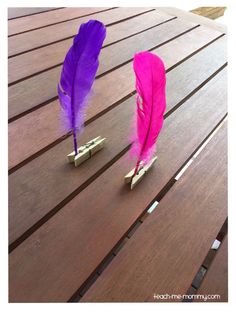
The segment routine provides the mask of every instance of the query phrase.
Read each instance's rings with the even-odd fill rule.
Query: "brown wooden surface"
[[[118,107],[114,109],[86,127],[86,131],[82,136],[80,142],[85,143],[92,137],[93,133],[103,133],[103,135],[113,139],[107,143],[110,148],[110,153],[100,153],[96,155],[96,162],[87,163],[83,164],[84,172],[71,170],[66,170],[67,166],[65,156],[72,148],[70,137],[45,153],[37,159],[10,175],[10,199],[9,209],[10,215],[10,241],[11,243],[25,232],[29,228],[51,210],[55,207],[74,190],[87,180],[128,145],[129,141],[125,139],[130,128],[124,129],[124,135],[117,137],[118,125],[115,121],[117,115],[125,123],[129,124],[133,114],[135,98],[133,96]],[[209,77],[217,71],[226,61],[225,38],[223,37],[170,71],[167,75],[167,113],[175,106],[182,101],[195,90]],[[53,196],[47,196],[48,192],[53,194],[55,187],[55,182],[58,192]],[[105,90],[106,83],[98,86],[98,90]],[[114,120],[109,127],[106,123],[107,118]],[[96,100],[93,105],[99,110],[99,104]],[[108,79],[111,83],[110,88],[115,82],[115,80]],[[123,89],[123,95],[127,92],[126,88]],[[106,99],[101,99],[100,103],[104,103]],[[130,73],[125,76],[130,78],[131,72],[131,67]],[[35,209],[31,212],[32,204]],[[105,126],[101,130],[101,124]],[[38,193],[38,187],[42,189]],[[135,82],[131,79],[132,84]],[[119,89],[120,95],[122,90]],[[99,96],[94,99],[98,100]],[[126,83],[123,87],[127,87]]]
[[[107,32],[105,40],[103,45],[105,46],[111,44],[111,43],[145,30],[151,27],[157,26],[157,25],[175,17],[167,15],[159,14],[157,11],[149,10],[144,12],[140,15],[135,15],[133,16],[131,11],[129,19],[128,19],[121,23],[116,23],[113,25],[107,27]],[[51,58],[50,52],[55,54],[56,49],[57,53],[51,61],[50,66],[56,65],[62,62],[68,49],[71,45],[72,41],[72,38],[60,41],[56,46],[55,44],[39,48],[38,48],[32,53],[23,53],[27,55],[22,59],[24,60],[28,55],[29,61],[32,62],[36,53],[40,57],[46,57],[47,60]],[[22,49],[22,38],[19,36],[9,39],[9,57],[23,51],[17,50],[18,49]],[[108,22],[111,24],[113,20],[112,19]],[[88,17],[94,18],[93,15]],[[29,35],[33,36],[30,31]],[[15,61],[19,60],[17,57]],[[82,23],[80,22],[78,26]]]
[[[38,47],[47,44],[74,36],[78,31],[79,25],[84,22],[88,20],[90,16],[84,17],[67,21],[57,24],[38,29],[15,36],[9,39],[9,46],[14,48],[14,54]],[[102,22],[106,25],[124,20],[131,17],[142,13],[148,11],[152,10],[152,8],[143,8],[121,8],[113,9],[108,12],[99,12],[92,15],[91,18],[100,20]],[[17,49],[17,44],[19,46]]]
[[[191,12],[188,12],[177,8],[169,7],[162,7],[157,9],[159,10],[157,11],[167,14],[188,20],[192,22],[196,22],[202,25],[204,25],[213,29],[220,31],[224,33],[227,33],[227,29],[226,25],[220,23],[216,21],[212,21],[212,20],[203,16],[198,15]]]
[[[51,75],[43,79],[39,79],[39,76],[34,77],[10,87],[9,90],[9,108],[8,113],[10,119],[37,106],[43,100],[47,100],[56,96],[55,83],[59,76],[58,70],[57,68],[50,71]],[[107,98],[103,97],[100,101],[104,87],[107,86],[106,95],[111,89],[115,82],[120,79],[119,85],[117,86],[118,92],[109,92],[109,102],[113,103],[122,98],[134,90],[134,78],[131,74],[133,69],[129,63],[117,69],[95,81],[94,94],[96,97],[96,106],[91,104],[90,107],[94,106],[99,112],[100,102],[104,105],[107,105]],[[202,55],[201,59],[198,61],[200,68],[206,66],[206,71],[201,72],[204,76],[207,72],[208,67],[215,63],[219,64],[224,62],[226,57],[226,37],[223,37],[202,51],[201,55]],[[164,47],[158,49],[156,53],[162,53],[165,58],[165,62],[168,66],[167,56],[162,52]],[[191,47],[189,46],[190,50],[188,54],[183,53],[183,57],[187,57],[193,52]],[[42,94],[41,89],[45,84],[47,87],[47,91]],[[56,101],[49,105],[54,105],[58,110],[58,102]],[[191,67],[185,67],[189,74]],[[181,61],[180,56],[176,56],[178,61]],[[196,69],[191,73],[196,75]],[[26,88],[28,83],[32,88]],[[170,46],[175,42],[173,42],[168,44]],[[128,75],[130,79],[125,79]],[[183,87],[188,87],[188,85],[184,85]],[[196,59],[194,56],[192,60]],[[202,79],[200,75],[199,79]],[[18,105],[20,101],[21,105]]]
[[[33,15],[44,12],[51,11],[56,9],[57,10],[61,8],[48,7],[42,8],[44,7],[36,7],[32,8],[28,7],[9,7],[8,10],[8,19],[14,19],[27,16],[29,15]]]
[[[173,114],[168,117],[158,143],[159,157],[158,163],[149,174],[149,178],[145,179],[145,183],[138,185],[131,193],[128,187],[123,185],[123,177],[131,169],[126,154],[122,157],[54,216],[11,253],[10,258],[10,300],[21,301],[27,300],[32,301],[65,301],[84,281],[128,229],[141,213],[197,147],[209,132],[222,118],[226,111],[225,103],[226,89],[222,94],[220,86],[224,85],[225,71],[214,78],[194,96],[186,102]],[[57,258],[63,256],[63,261],[54,266]],[[209,97],[213,104],[206,107],[205,103]],[[175,134],[180,126],[182,131],[177,138]],[[26,267],[19,266],[20,263],[28,263]],[[61,279],[57,279],[59,272]],[[192,113],[195,119],[190,118]],[[24,274],[24,280],[20,277]],[[38,281],[36,286],[34,280]],[[49,290],[47,284],[51,285]],[[191,108],[191,114],[188,113]]]
[[[127,61],[132,59],[133,54],[139,50],[148,50],[155,47],[172,38],[196,26],[196,23],[185,22],[181,20],[175,19],[156,27],[155,27],[119,42],[102,50],[100,58],[100,64],[97,76]],[[61,63],[63,60],[62,55],[65,54],[65,49],[61,50],[62,43],[61,42],[45,48],[46,52],[34,51],[9,59],[8,63],[9,69],[9,83],[11,83],[51,67],[53,65]],[[44,53],[49,57],[44,58],[44,62],[36,62],[37,59],[43,57]],[[160,21],[166,20],[162,18]],[[107,62],[103,62],[105,58]],[[68,48],[67,44],[66,51]],[[167,19],[171,17],[166,17]]]
[[[87,292],[81,300],[83,302],[128,302],[163,301],[153,298],[153,294],[176,294],[185,294],[210,247],[227,215],[227,156],[226,152],[227,136],[225,124],[213,138],[192,165],[176,183],[144,223],[128,242],[109,266]],[[211,181],[217,181],[214,185]]]
[[[190,11],[192,12],[192,13],[204,16],[208,18],[215,19],[220,17],[223,16],[226,9],[226,7],[199,7]]]
[[[41,149],[48,145],[57,139],[62,131],[55,125],[58,125],[59,107],[57,102],[53,107],[51,102],[50,105],[45,106],[36,111],[32,112],[29,116],[27,115],[13,122],[9,126],[9,168],[13,167]],[[167,68],[172,66],[179,61],[190,55],[206,44],[220,36],[220,32],[210,31],[208,29],[203,27],[199,27],[187,33],[183,36],[181,36],[158,49],[151,52],[157,52],[161,57],[169,59],[169,65],[166,61]],[[91,105],[91,110],[86,114],[88,119],[95,115],[93,114],[89,115],[93,110],[93,106]],[[180,52],[173,55],[173,50]],[[119,73],[123,74],[126,72],[119,71]],[[108,101],[104,101],[105,106]],[[17,130],[21,128],[21,133]],[[134,88],[132,86],[131,91],[132,92]],[[27,129],[31,129],[30,133]],[[131,67],[131,62],[128,66]],[[56,118],[57,122],[53,119]],[[104,57],[104,63],[106,60]]]
[[[166,8],[94,8],[72,9],[65,8],[10,20],[9,27],[12,32],[17,31],[17,20],[19,33],[9,37],[10,46],[15,38],[17,43],[12,51],[23,54],[9,58],[9,75],[10,81],[16,81],[9,88],[9,169],[9,242],[10,246],[9,267],[9,302],[63,302],[76,299],[79,291],[83,296],[99,274],[103,275],[106,271],[102,271],[106,263],[124,249],[116,245],[126,236],[131,237],[129,243],[142,228],[137,220],[155,199],[172,183],[172,179],[226,115],[226,43],[225,28],[203,18],[174,9]],[[72,149],[71,137],[66,137],[59,120],[59,107],[56,91],[62,60],[68,43],[76,32],[80,23],[91,18],[100,18],[107,26],[107,38],[100,59],[100,67],[88,108],[84,133],[79,138],[79,145],[99,135],[107,137],[105,148],[76,169],[67,163],[66,156]],[[132,68],[132,58],[135,51],[149,49],[163,58],[167,71],[167,107],[164,126],[158,141],[158,162],[139,185],[131,192],[123,180],[124,175],[135,165],[128,154],[130,130],[135,109],[134,76]],[[208,243],[212,239],[214,231],[219,230],[221,217],[227,212],[223,208],[220,214],[207,215],[211,230],[206,233],[207,228],[202,225],[206,242],[195,240],[197,232],[191,231],[187,244],[181,254],[192,260],[186,265],[186,271],[176,279],[173,273],[177,289],[191,284],[190,276],[197,274],[197,267]],[[185,208],[185,218],[177,217],[170,247],[174,245],[172,259],[180,259],[176,237],[184,239],[186,233],[181,225],[188,227]],[[189,217],[193,224],[200,225],[203,216],[195,210]],[[188,194],[187,199],[196,198],[207,181]],[[210,194],[209,210],[222,193],[217,191]],[[211,189],[216,191],[225,175],[220,173]],[[164,210],[169,216],[168,223],[175,213],[171,205]],[[198,253],[194,259],[194,248],[189,248],[191,239]],[[163,200],[172,196],[173,188],[168,191]],[[181,189],[177,196],[181,196],[185,186],[180,180]],[[137,283],[135,287],[139,293],[143,286]],[[215,176],[217,166],[207,176]],[[129,278],[128,274],[123,276],[124,281]],[[203,168],[208,167],[203,159]],[[133,228],[134,236],[128,232]],[[200,176],[198,170],[193,176]],[[165,272],[170,279],[171,273]],[[149,278],[154,286],[155,281]]]
[[[54,83],[54,81],[59,79],[60,70],[59,66],[36,76],[28,79],[10,87],[9,90],[9,117],[12,117],[29,109],[44,102],[49,100],[57,95]],[[188,46],[190,52],[189,54],[206,43],[208,39],[209,40],[216,38],[212,36],[211,32],[210,32],[205,29],[200,28],[194,30],[193,33],[182,35],[185,37],[179,37],[178,42],[174,41],[167,46],[169,46],[172,44],[177,45],[178,50],[180,45],[185,39],[186,43],[186,46],[183,52],[183,56]],[[43,94],[39,90],[46,85],[47,87]],[[19,100],[22,105],[19,105]],[[217,35],[221,35],[218,32]],[[180,57],[179,54],[176,56]]]
[[[207,302],[228,302],[228,240],[227,235],[223,241],[208,271],[207,272],[201,285],[196,294],[203,295],[220,295],[220,299],[208,299]],[[202,299],[198,298],[200,299],[195,299],[195,301],[202,301]]]
[[[33,15],[25,16],[19,19],[15,19],[8,22],[8,35],[11,36],[20,33],[25,32],[42,27],[45,27],[51,24],[59,23],[64,22],[71,19],[77,18],[94,13],[111,9],[112,8],[101,7],[95,8],[97,7],[92,7],[88,8],[84,7],[78,8],[61,8],[55,11],[49,11],[42,14]],[[22,11],[22,8],[17,8],[17,10]],[[33,8],[28,8],[31,9]]]

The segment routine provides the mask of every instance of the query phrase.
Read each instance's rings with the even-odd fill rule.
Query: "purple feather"
[[[63,65],[60,81],[58,85],[58,94],[60,102],[66,122],[65,125],[66,129],[73,132],[74,145],[75,155],[77,155],[77,146],[76,131],[81,131],[84,123],[84,112],[86,105],[86,99],[90,91],[94,81],[99,64],[98,58],[106,35],[106,27],[100,22],[95,20],[91,20],[81,25],[78,34],[74,37],[73,44],[67,53]]]

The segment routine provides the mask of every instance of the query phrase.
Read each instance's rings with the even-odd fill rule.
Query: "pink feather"
[[[131,153],[138,158],[134,175],[137,173],[141,161],[146,164],[153,155],[155,151],[155,144],[163,124],[164,114],[166,107],[165,87],[166,83],[165,67],[161,58],[149,52],[144,51],[139,53],[134,56],[133,66],[136,77],[136,85],[137,95],[136,102],[137,106],[136,115],[136,123],[137,131],[135,139],[132,146]]]

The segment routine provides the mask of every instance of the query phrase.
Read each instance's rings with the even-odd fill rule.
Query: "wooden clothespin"
[[[101,138],[101,136],[99,136],[94,139],[79,147],[77,151],[78,153],[76,156],[74,151],[71,153],[67,155],[67,156],[69,163],[74,163],[76,168],[78,166],[86,160],[92,157],[93,155],[104,147],[104,145],[106,138]]]
[[[135,169],[135,168],[130,171],[125,177],[125,183],[130,183],[131,181],[131,190],[141,181],[144,176],[150,169],[154,164],[157,159],[157,156],[153,157],[155,158],[150,159],[152,160],[148,163],[149,164],[143,165],[141,161],[140,166],[140,167],[136,175],[134,175]]]

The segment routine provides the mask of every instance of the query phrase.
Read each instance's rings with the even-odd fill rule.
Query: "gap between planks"
[[[208,131],[204,131],[203,135],[201,135],[201,139],[197,141],[198,143],[193,145],[190,151],[189,149],[187,156],[182,159],[182,161],[178,165],[173,171],[169,176],[168,174],[168,180],[174,173],[182,164],[185,160],[184,159],[188,158],[190,153],[192,152],[192,149],[196,149],[205,137],[212,129],[213,125],[210,125],[206,128],[208,128]],[[113,241],[113,243],[114,244],[110,245],[110,248],[106,250],[107,251],[103,254],[98,263],[104,258],[104,254],[105,256],[115,244],[118,240],[132,223],[136,220],[136,216],[129,225],[129,226],[125,227],[124,231],[122,231],[123,233],[120,233],[119,237],[117,237],[117,240]],[[67,298],[64,299],[67,300],[74,291],[73,289],[73,292],[69,292],[71,293],[67,294]],[[157,191],[155,193],[155,190],[152,194],[151,199],[156,195]],[[76,289],[76,284],[79,284],[79,282],[75,280],[75,287],[74,289]],[[218,123],[219,119],[217,117],[217,121],[213,122],[215,123],[213,124]],[[147,207],[147,206],[149,202],[146,202],[144,208]],[[204,108],[203,101],[201,100],[203,108]],[[87,276],[84,278],[85,280],[90,273],[90,272],[89,272]],[[163,186],[167,181],[167,180],[162,184]],[[96,262],[94,267],[98,266]],[[143,206],[142,208],[141,212],[143,210]],[[222,116],[222,114],[219,115]],[[87,211],[87,210],[88,209],[84,210]],[[137,217],[139,215],[138,213]],[[200,118],[199,121],[200,123]],[[149,200],[150,202],[150,197]],[[21,251],[21,248],[20,249]]]
[[[91,183],[97,178],[111,166],[129,150],[131,145],[129,145],[126,147],[119,153],[102,167],[77,188],[52,209],[45,215],[34,224],[26,231],[19,237],[9,245],[9,253],[10,253],[39,228],[50,219],[67,204],[75,197],[81,192]]]
[[[186,34],[199,27],[200,27],[199,23],[198,25],[194,26],[187,30],[179,34],[174,37],[167,40],[149,49],[148,50],[148,51],[152,51],[178,38]],[[110,73],[115,70],[131,62],[132,60],[132,58],[124,62],[123,63],[116,66],[111,69],[104,72],[98,75],[96,78],[99,78],[105,76],[105,75]]]
[[[174,179],[177,181],[178,181],[189,167],[196,159],[198,156],[207,145],[210,141],[224,124],[228,119],[228,117],[227,115],[219,125],[212,133],[208,138],[202,145],[193,155],[186,164],[182,167],[177,174]]]
[[[8,56],[8,59],[27,53],[38,49],[52,45],[56,43],[62,42],[66,40],[74,38],[74,37],[76,34],[70,36],[62,38],[62,39],[50,42],[51,43],[44,44],[28,50],[24,51]],[[142,12],[120,20],[115,22],[110,23],[105,25],[106,27],[110,27],[112,26],[120,23],[134,18],[151,12],[155,11],[155,9],[150,9],[150,10]],[[95,12],[90,14],[84,15],[79,17],[80,18],[104,12],[109,10],[105,10],[103,11]],[[160,23],[154,26],[153,27],[157,26],[170,20],[172,20],[178,18],[174,16],[172,17],[166,21]],[[49,26],[62,23],[63,22],[59,22],[54,24],[53,24],[45,26],[45,27]],[[108,44],[102,47],[103,48],[107,46],[114,44],[112,43],[110,44]],[[40,27],[34,30],[40,29],[44,27]],[[71,19],[72,20],[77,19],[78,17]],[[62,64],[62,63],[58,64],[56,65],[59,66]],[[123,39],[116,41],[122,41]],[[140,34],[142,32],[141,30]],[[150,28],[146,29],[147,30]],[[30,31],[25,31],[28,32]]]
[[[31,108],[26,110],[25,111],[14,116],[10,118],[9,117],[8,123],[10,123],[40,108],[45,106],[58,99],[58,95],[54,97],[49,99],[39,104],[38,104]],[[205,45],[195,51],[186,57],[169,68],[168,68],[166,72],[168,72],[170,71],[190,58],[208,46],[224,36],[226,36],[223,34],[218,37],[214,39]],[[125,100],[137,92],[134,90],[131,92],[123,98],[116,102],[122,103]],[[95,116],[93,117],[96,118],[100,116],[99,114]],[[96,77],[95,79],[96,79],[100,77]],[[116,105],[116,103],[112,104],[115,105]],[[37,73],[37,75],[39,74],[41,73]],[[122,66],[124,65],[123,63]]]
[[[12,122],[35,110],[40,108],[50,103],[58,98],[55,93],[55,96],[48,99],[30,108],[25,110],[25,111],[19,113],[9,118],[9,122]],[[54,65],[53,67],[51,67],[42,72],[35,73],[33,76],[35,75],[36,76],[43,73],[44,72],[50,71],[50,70],[54,69]],[[137,34],[141,33],[139,32],[125,38],[126,39],[136,35]],[[173,40],[176,38],[174,37],[171,39]],[[122,67],[123,63],[119,65]],[[160,23],[158,25],[162,24],[164,23]],[[55,65],[55,67],[56,69],[57,65]],[[24,80],[24,81],[28,79],[28,78]],[[113,42],[115,43],[119,42],[117,41],[118,42]],[[159,46],[154,47],[155,48]],[[110,72],[112,71],[111,69]],[[169,19],[168,21],[170,21]],[[122,41],[121,39],[120,41]],[[114,69],[115,71],[115,68]]]
[[[175,183],[178,183],[178,180],[174,177],[172,177],[143,212],[131,226],[123,236],[96,268],[87,279],[71,297],[67,302],[78,302],[102,273],[108,266],[121,249],[124,247],[127,242],[134,234],[143,223],[152,213],[158,206],[160,202],[171,189]],[[227,120],[227,115],[223,117],[223,118],[194,151],[194,159],[196,159],[210,141],[224,124]],[[222,241],[225,235],[225,222],[217,235],[215,239]],[[202,266],[201,266],[186,294],[190,293],[194,288],[196,292],[198,288],[194,287],[194,281]],[[179,170],[180,173],[185,167],[185,171],[187,170],[186,165],[183,165]],[[206,260],[207,255],[203,262],[203,265]],[[203,278],[205,274],[201,277],[201,283]],[[189,158],[186,162],[189,163]],[[209,267],[212,262],[213,258],[210,263]]]
[[[8,85],[9,87],[14,85],[18,83],[43,73],[60,66],[64,63],[62,62],[59,63],[51,66],[45,69],[43,69],[34,73],[16,80],[9,83]],[[107,47],[112,45],[116,43],[140,34],[144,32],[159,26],[166,23],[170,22],[176,19],[177,19],[177,17],[173,17],[173,18],[168,19],[165,21],[161,22],[154,26],[148,28],[143,31],[138,32],[125,38],[112,43],[105,46],[103,47]],[[149,49],[149,51],[153,51],[152,50],[162,46],[163,45],[195,29],[196,28],[200,27],[200,25],[198,24],[181,33]],[[96,79],[107,74],[108,73],[128,63],[133,59],[131,58],[126,61],[106,71],[101,74],[96,76]],[[112,26],[118,23],[123,22],[130,19],[138,16],[144,13],[139,13],[139,14],[110,24],[106,25],[106,27]],[[74,36],[66,38],[65,39],[54,42],[40,47],[41,48],[48,46],[52,44],[60,42],[74,37]],[[36,48],[31,50],[37,50],[37,48]],[[20,53],[17,55],[23,54],[25,53]],[[147,13],[151,12],[150,11],[146,12],[145,13]],[[27,51],[27,53],[29,52],[31,51]]]
[[[73,20],[80,18],[86,17],[92,15],[99,13],[105,12],[111,10],[118,8],[116,7],[113,7],[106,9],[99,11],[98,11],[91,13],[85,14],[69,19],[57,22],[50,24],[45,25],[43,26],[37,27],[27,30],[12,34],[8,36],[8,38],[22,34],[36,30],[59,24]],[[60,8],[63,9],[65,8]],[[47,12],[49,12],[48,10]],[[29,16],[28,14],[27,16]]]
[[[68,21],[61,24],[51,25],[46,27],[42,29],[38,29],[25,33],[19,35],[13,38],[9,37],[9,56],[15,54],[25,51],[47,44],[70,37],[72,37],[77,34],[78,30],[78,26],[85,22],[89,19],[89,16]],[[110,10],[107,14],[107,11],[103,12],[98,12],[91,16],[94,19],[100,20],[105,25],[117,22],[118,25],[113,25],[118,27],[121,21],[141,13],[144,13],[148,11],[153,11],[148,13],[156,13],[162,18],[167,17],[173,17],[173,15],[161,14],[158,13],[149,8],[131,8],[128,10],[125,8],[118,8],[115,10]],[[80,12],[80,8],[78,8],[74,11],[78,14],[91,14],[99,9],[97,8],[88,10],[83,13],[77,13]],[[65,13],[69,15],[73,13],[70,11]],[[54,18],[49,16],[49,21]],[[46,24],[47,20],[46,18],[45,22]],[[139,23],[141,27],[142,24]],[[9,24],[9,29],[11,26]]]
[[[56,140],[42,149],[35,153],[18,164],[10,169],[8,170],[9,175],[13,173],[34,159],[38,157],[50,149],[66,139],[70,136],[71,136],[71,132],[69,132]],[[136,91],[133,91],[125,97],[111,105],[107,108],[97,114],[85,122],[85,127],[96,119],[102,116],[128,99],[132,96],[136,94]],[[209,77],[199,86],[196,88],[191,92],[191,96],[195,94],[198,91],[207,83],[213,78],[222,70],[227,66],[227,63],[226,63],[221,67]],[[171,108],[171,113],[167,112],[165,115],[165,119],[166,118],[177,109],[185,102],[191,97],[188,95],[182,100],[172,109]],[[182,63],[187,59],[191,57],[193,55],[189,56],[185,59],[176,64],[167,70],[166,72],[170,71]],[[204,48],[202,48],[198,50],[202,50]]]
[[[34,224],[18,238],[10,244],[9,248],[9,252],[11,252],[40,227],[52,217],[59,211],[76,196],[104,172],[129,150],[131,145],[128,145],[118,154],[97,172],[71,193],[62,201],[52,209],[45,215]],[[170,180],[159,193],[152,203],[152,204],[156,201],[160,202],[160,201],[165,195],[175,182],[177,180],[176,177],[186,166],[186,162],[187,163],[199,154],[199,149],[203,149],[213,136],[219,129],[221,125],[222,119],[220,122],[207,137],[197,149],[193,153],[187,160],[175,175]],[[212,79],[216,74],[214,73],[211,77],[211,79],[208,78],[206,83],[204,85]],[[196,88],[194,93],[198,92],[200,88]],[[180,105],[175,105],[179,108],[185,101],[180,101],[183,103]],[[169,115],[165,114],[164,119],[168,118]],[[226,117],[224,115],[223,121]],[[203,147],[202,144],[206,144]],[[218,69],[217,73],[220,71]]]
[[[56,8],[53,8],[48,10],[44,10],[39,12],[32,13],[23,15],[10,18],[8,18],[8,21],[22,18],[29,16],[40,14],[52,11],[63,9],[65,7],[60,7]],[[10,9],[16,8],[14,7],[8,7],[8,11]]]
[[[103,173],[114,161],[115,163],[115,159],[114,157],[111,161],[112,163],[108,162],[110,163],[106,164],[108,165],[103,167],[96,173],[85,182],[86,184],[81,185],[80,187],[65,198],[65,202],[64,200],[60,202],[57,206],[54,206],[53,210],[55,209],[56,212],[75,196],[90,183],[97,178],[97,176],[101,174],[101,170]],[[36,223],[38,228],[42,223],[42,222],[45,223],[45,221],[44,216],[43,218],[39,220],[39,222],[42,221],[39,226],[38,223]],[[46,221],[52,216],[51,212],[49,212],[46,216],[47,220]],[[127,147],[123,150],[121,152],[121,156],[120,156],[117,158],[121,157],[123,155],[123,151],[125,153],[125,149],[127,148],[128,151],[129,147],[128,145]],[[220,71],[218,70],[210,76],[212,78]],[[199,88],[200,89],[198,86],[195,90],[195,94]],[[206,80],[207,83],[210,79],[209,76]],[[27,232],[26,232],[28,236],[31,235]],[[31,229],[30,230],[35,226],[33,225]],[[53,211],[53,216],[55,214]],[[183,105],[183,101],[181,101],[182,103]],[[178,103],[177,106],[179,106]],[[19,243],[18,240],[17,243]],[[201,86],[202,88],[202,83]],[[72,198],[70,197],[73,196]],[[75,193],[76,192],[78,193]]]
[[[213,263],[213,261],[216,257],[219,252],[220,249],[224,240],[227,235],[228,223],[228,218],[227,218],[222,226],[215,239],[205,258],[202,263],[191,284],[185,295],[190,296],[182,300],[182,302],[193,302],[194,298],[201,286],[207,273],[211,267]],[[217,242],[217,246],[215,249],[214,246],[215,242]]]
[[[48,145],[44,146],[41,150],[40,148],[39,154],[35,153],[18,164],[17,167],[13,167],[11,171],[10,170],[11,174],[16,168],[20,168],[23,164],[25,164],[29,161],[33,159],[44,152],[45,151],[49,149],[50,147],[54,146],[65,138],[66,138],[66,134],[65,136],[62,136],[60,140],[60,138],[57,138],[57,140],[55,140]],[[105,111],[101,113],[101,115],[105,113],[107,111],[103,110]],[[122,101],[122,99],[118,101],[120,101],[119,103],[123,102]],[[127,96],[131,96],[132,95],[131,93]],[[117,103],[118,105],[118,102],[113,106],[114,108]],[[175,38],[175,37],[171,39],[174,40]],[[90,122],[89,120],[88,123]],[[197,52],[196,50],[195,52]]]

